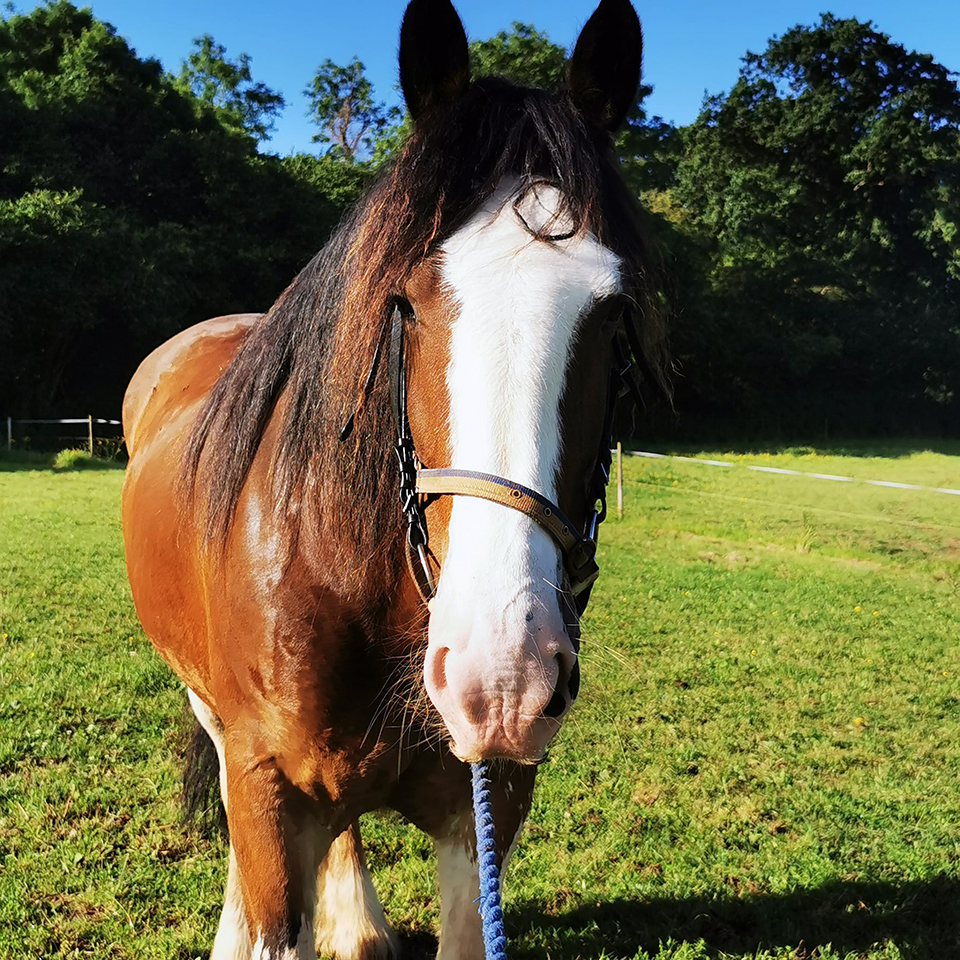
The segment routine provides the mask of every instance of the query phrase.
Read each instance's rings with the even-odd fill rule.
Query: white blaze
[[[441,274],[458,310],[452,324],[447,382],[450,414],[451,467],[490,473],[530,487],[555,502],[561,442],[559,407],[578,323],[593,302],[620,290],[619,258],[589,234],[553,241],[535,240],[530,231],[547,225],[546,233],[559,236],[571,229],[557,188],[544,184],[528,191],[516,210],[517,182],[504,183],[466,225],[444,243]],[[506,700],[491,707],[508,726],[511,716],[526,716],[533,699],[521,690],[530,657],[544,662],[553,655],[550,638],[563,637],[564,627],[554,587],[559,586],[559,553],[552,539],[529,518],[504,506],[468,497],[453,498],[448,547],[431,616],[430,645],[451,653],[443,679],[475,702],[477,689],[504,693]],[[428,689],[459,745],[460,741],[451,709],[430,687],[440,674],[427,675]],[[481,675],[478,656],[491,668]]]
[[[503,185],[459,232],[445,243],[442,276],[460,310],[453,324],[447,382],[450,401],[450,430],[453,468],[483,471],[524,484],[554,501],[561,442],[559,406],[578,321],[592,300],[615,294],[619,288],[619,259],[590,234],[550,243],[534,239],[514,209],[515,182]],[[546,565],[540,572],[552,577],[556,563],[556,546],[531,520],[502,506],[471,498],[457,497],[453,502],[449,536],[451,551],[443,575],[451,581],[453,572],[474,582],[488,583],[508,558],[516,561],[516,534],[536,541],[531,546]],[[556,188],[542,184],[527,196],[519,211],[531,229],[547,225],[548,233],[563,234],[569,229]],[[465,543],[472,570],[459,570],[457,545]],[[532,571],[512,568],[510,580],[527,579]]]
[[[511,198],[515,185],[497,191],[469,223],[445,243],[442,275],[460,310],[452,328],[450,364],[446,378],[450,396],[452,467],[492,472],[529,486],[553,499],[560,448],[559,404],[578,320],[592,300],[613,294],[619,289],[619,259],[590,235],[553,242],[534,240],[517,214]],[[534,230],[546,223],[548,232],[562,234],[570,227],[561,212],[555,224],[549,220],[560,212],[561,197],[555,187],[542,185],[529,193],[519,211]]]

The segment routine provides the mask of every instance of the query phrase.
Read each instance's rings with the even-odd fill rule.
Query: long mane
[[[564,93],[519,87],[492,77],[474,82],[464,97],[421,120],[394,164],[350,212],[327,244],[294,280],[247,338],[205,402],[185,453],[184,478],[207,512],[202,516],[207,543],[225,542],[240,493],[272,416],[280,418],[271,471],[280,503],[295,527],[311,509],[318,529],[350,541],[356,558],[383,555],[401,527],[386,367],[381,363],[375,385],[364,402],[363,383],[391,308],[412,266],[433,252],[487,199],[504,176],[516,176],[521,183],[546,179],[557,185],[579,230],[592,232],[623,259],[625,291],[636,307],[628,321],[636,325],[648,369],[665,384],[665,336],[649,250],[635,203],[619,178],[608,135],[586,126]],[[360,405],[351,437],[341,443],[337,436],[346,419]]]

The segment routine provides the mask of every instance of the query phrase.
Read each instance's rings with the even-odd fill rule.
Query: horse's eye
[[[414,309],[406,298],[398,296],[395,301],[396,308],[400,311],[401,317],[405,324],[410,325],[415,324],[417,319]]]

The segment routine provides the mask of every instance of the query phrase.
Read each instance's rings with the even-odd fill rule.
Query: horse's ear
[[[401,29],[399,59],[400,80],[406,104],[412,118],[415,122],[430,108],[455,99],[466,90],[470,78],[467,40],[460,18],[449,0],[410,0],[404,16]]]
[[[629,0],[602,0],[580,33],[569,66],[568,84],[574,105],[589,122],[612,133],[620,127],[635,101],[640,79],[642,40],[640,22]]]

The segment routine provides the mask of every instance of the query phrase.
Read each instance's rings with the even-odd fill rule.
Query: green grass
[[[583,693],[542,770],[534,807],[507,883],[507,927],[516,959],[699,960],[709,958],[952,958],[960,950],[960,497],[750,472],[743,463],[960,488],[960,454],[845,447],[842,451],[704,455],[740,461],[728,469],[677,461],[625,460],[626,517],[602,527],[602,576],[584,623]],[[185,726],[182,690],[137,628],[123,573],[117,509],[121,472],[50,471],[49,464],[25,463],[0,475],[0,957],[192,958],[209,951],[220,905],[224,849],[178,823],[178,773]],[[438,905],[428,841],[396,819],[368,817],[365,827],[375,882],[413,957],[429,956]]]

